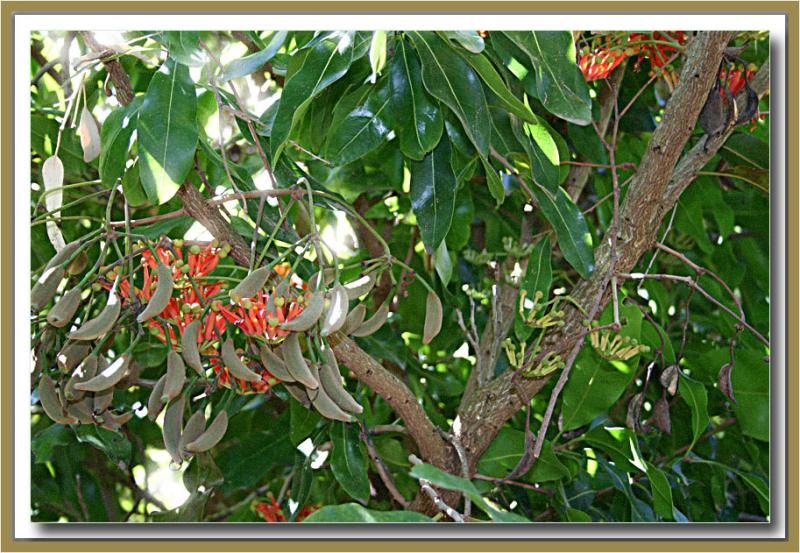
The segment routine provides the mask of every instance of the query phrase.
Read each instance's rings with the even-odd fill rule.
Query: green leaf
[[[463,58],[445,44],[443,40],[433,32],[414,32],[409,33],[422,61],[422,77],[426,90],[450,108],[459,119],[471,141],[481,156],[487,157],[490,137],[490,125],[488,108],[479,78]]]
[[[443,129],[443,116],[441,111],[425,92],[423,87],[419,60],[413,50],[408,47],[406,41],[398,41],[395,54],[389,68],[389,77],[391,88],[391,102],[392,124],[398,135],[401,151],[408,157],[415,160],[420,160],[437,145],[442,135]]]
[[[655,512],[665,520],[673,520],[673,508],[674,510],[671,487],[665,473],[650,463],[646,463],[647,471],[647,475],[650,482],[653,499],[653,504]]]
[[[446,238],[446,242],[448,247],[451,251],[458,252],[468,244],[471,234],[471,230],[475,212],[472,194],[469,187],[463,186],[458,190],[455,203],[455,208],[451,226]]]
[[[505,188],[503,184],[502,179],[498,173],[487,159],[481,158],[481,159],[486,177],[488,188],[498,207],[505,201]]]
[[[577,65],[575,47],[571,32],[567,31],[504,31],[503,34],[516,44],[528,57],[532,65],[533,70],[528,76],[533,79],[533,86],[527,88],[529,93],[539,99],[547,110],[557,116],[570,122],[581,125],[588,125],[591,121],[591,101],[585,80]]]
[[[130,205],[134,207],[144,205],[147,201],[147,197],[141,182],[139,174],[139,163],[138,160],[124,173],[122,180],[122,187],[124,196]]]
[[[592,522],[591,516],[587,513],[581,510],[570,507],[566,509],[565,513],[568,522],[578,522],[583,523],[588,522]]]
[[[549,128],[544,123],[538,122],[534,125],[522,122],[514,116],[510,116],[512,130],[528,155],[531,171],[531,176],[533,181],[543,186],[548,190],[555,192],[558,188],[560,181],[560,157],[557,144],[550,132]]]
[[[390,130],[384,121],[391,102],[388,86],[383,85],[372,91],[364,105],[357,107],[342,119],[337,126],[330,128],[329,139],[324,156],[335,165],[341,166],[356,160],[377,148],[386,138]]]
[[[520,292],[525,291],[527,300],[534,301],[535,292],[542,292],[542,303],[548,299],[552,278],[551,255],[551,246],[549,237],[545,236],[534,247],[529,257],[525,275],[520,286]],[[533,329],[525,325],[521,317],[517,311],[514,328],[517,336],[527,339]]]
[[[615,403],[622,394],[632,379],[633,374],[625,374],[613,368],[596,354],[592,349],[587,347],[582,350],[573,367],[563,393],[563,420],[562,429],[565,431],[577,428],[589,423]]]
[[[565,258],[578,272],[584,278],[588,278],[594,270],[595,265],[592,244],[592,238],[582,212],[573,202],[565,190],[560,188],[553,192],[540,185],[534,185],[533,192],[543,213],[555,230],[558,243]]]
[[[442,34],[447,38],[456,41],[466,50],[474,54],[479,54],[484,50],[485,46],[484,40],[477,31],[444,31]]]
[[[348,37],[343,37],[339,42],[329,39],[322,40],[311,48],[295,53],[290,59],[287,76],[271,133],[272,164],[276,165],[292,131],[297,125],[316,96],[323,90],[342,77],[347,71],[350,65],[352,56],[352,46]]]
[[[207,61],[207,55],[200,47],[199,41],[201,32],[197,31],[167,31],[163,33],[163,41],[168,48],[169,52],[169,56],[182,65],[193,66],[203,66]]]
[[[445,287],[449,284],[453,271],[453,264],[449,254],[445,240],[442,240],[434,255],[434,264],[436,271]]]
[[[584,435],[583,439],[592,446],[607,453],[616,466],[627,472],[644,472],[646,468],[638,452],[638,444],[636,436],[630,429],[619,427],[609,427],[597,426]]]
[[[290,440],[293,445],[298,445],[306,439],[314,429],[322,417],[315,411],[305,408],[294,398],[290,398],[290,429],[289,436]]]
[[[387,54],[387,31],[379,30],[372,33],[369,50],[369,57],[371,72],[369,79],[373,84],[376,81],[377,75],[385,65]]]
[[[735,408],[738,422],[744,434],[763,441],[769,441],[770,427],[770,366],[762,360],[763,355],[756,351],[740,349],[736,352],[734,364],[731,375],[734,397],[736,401]]]
[[[141,107],[143,98],[139,95],[128,106],[112,111],[104,121],[101,130],[101,151],[98,166],[102,184],[108,188],[116,183],[117,179],[124,173],[128,156],[130,139],[136,124],[135,116]]]
[[[482,80],[500,102],[500,106],[521,119],[532,124],[537,124],[538,118],[532,113],[531,109],[512,93],[495,68],[486,56],[478,54],[471,54],[467,52],[460,52],[462,56],[472,67],[478,74]]]
[[[223,474],[209,453],[199,453],[192,458],[189,465],[183,474],[183,483],[185,488],[191,492],[196,492],[202,485],[207,489],[218,487],[222,485],[224,481]]]
[[[49,461],[53,458],[55,448],[61,446],[67,446],[75,443],[70,432],[66,426],[61,424],[52,424],[35,435],[31,441],[31,451],[34,457],[36,463],[45,463]]]
[[[365,508],[355,503],[325,506],[313,513],[301,522],[306,523],[325,523],[348,522],[370,523],[427,522],[432,522],[432,519],[422,514],[411,511],[378,511]]]
[[[591,126],[581,126],[572,124],[568,124],[568,135],[579,154],[587,161],[599,164],[608,164],[608,154],[595,129]]]
[[[436,251],[450,228],[455,206],[456,188],[456,179],[450,163],[450,144],[448,140],[442,140],[433,152],[427,154],[423,160],[411,162],[411,175],[410,192],[412,208],[417,220],[423,242],[427,250],[432,253]]]
[[[706,429],[709,423],[709,419],[707,407],[708,403],[707,392],[703,384],[688,377],[681,371],[681,381],[679,387],[680,395],[690,408],[691,410],[692,429],[693,439],[687,452],[689,452]]]
[[[92,425],[80,425],[75,428],[76,435],[79,442],[87,443],[98,449],[107,455],[115,464],[122,463],[127,466],[131,458],[132,446],[127,437],[123,434]]]
[[[367,464],[365,456],[360,447],[357,427],[341,422],[334,422],[331,427],[331,438],[333,445],[333,449],[331,453],[331,468],[335,478],[346,492],[355,499],[367,502],[370,495],[370,485],[367,473]]]
[[[171,58],[166,60],[151,80],[138,117],[137,131],[140,159],[140,178],[149,200],[160,205],[172,198],[190,171],[199,134],[196,121],[196,98],[193,84],[187,67],[177,63]]]
[[[253,54],[234,60],[227,65],[220,80],[224,82],[251,74],[257,70],[272,59],[284,43],[288,34],[288,31],[276,31],[265,48]]]

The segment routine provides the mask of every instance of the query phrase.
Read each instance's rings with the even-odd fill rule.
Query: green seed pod
[[[303,311],[290,321],[286,322],[281,325],[281,329],[289,330],[295,332],[304,332],[311,328],[318,321],[322,314],[325,304],[324,292],[320,291],[315,291],[309,298]]]
[[[330,303],[323,319],[320,332],[323,337],[337,331],[344,325],[348,311],[348,298],[346,290],[341,284],[337,284],[331,292]]]
[[[102,392],[95,393],[93,397],[93,412],[97,414],[103,413],[106,411],[113,401],[114,391],[113,387],[107,390]]]
[[[296,380],[289,372],[283,360],[266,346],[262,346],[259,348],[260,358],[263,366],[274,376],[283,382],[293,382]]]
[[[241,282],[229,292],[229,296],[234,302],[239,303],[242,299],[255,297],[263,288],[270,274],[271,269],[267,267],[261,267],[247,275]]]
[[[381,328],[388,318],[389,311],[389,307],[388,303],[384,303],[371,318],[363,322],[356,330],[352,332],[352,335],[358,337],[363,337],[371,335]]]
[[[359,298],[370,292],[376,281],[375,273],[370,273],[344,285],[349,300],[354,300]]]
[[[326,345],[322,351],[324,360],[319,370],[320,380],[322,387],[329,397],[343,410],[353,413],[360,414],[363,410],[362,406],[350,395],[344,387],[336,358],[331,348]]]
[[[350,311],[342,328],[342,333],[346,335],[352,334],[356,329],[360,327],[364,320],[366,313],[366,305],[361,303]]]
[[[164,406],[164,402],[161,400],[166,380],[166,374],[164,374],[156,383],[148,399],[147,408],[148,413],[147,413],[149,420],[155,420]]]
[[[64,388],[64,394],[66,399],[70,401],[77,401],[83,397],[84,392],[75,389],[75,385],[83,382],[87,382],[97,374],[98,366],[98,356],[94,355],[90,355],[83,360],[78,367],[77,366],[68,380]]]
[[[68,324],[74,316],[81,302],[81,293],[82,291],[80,287],[75,287],[64,294],[47,314],[47,322],[54,327],[61,328]]]
[[[186,447],[189,443],[192,443],[202,435],[205,429],[206,419],[203,410],[198,410],[189,418],[185,426],[179,442],[179,450],[180,450],[184,460],[188,460],[191,456],[191,454],[187,454]]]
[[[69,342],[63,346],[57,355],[57,366],[64,372],[70,372],[82,362],[91,351],[91,347],[87,344],[76,342]]]
[[[183,460],[179,450],[180,438],[182,433],[183,415],[185,404],[185,398],[180,396],[169,404],[165,413],[162,428],[162,434],[165,448],[175,463],[181,464]]]
[[[93,392],[99,392],[114,387],[126,375],[130,361],[130,357],[126,355],[117,359],[104,370],[88,381],[75,384],[75,389],[78,390]]]
[[[93,340],[105,335],[110,332],[119,317],[121,310],[121,303],[115,291],[112,289],[109,293],[108,301],[104,309],[95,318],[85,322],[80,328],[69,333],[68,338],[75,340]]]
[[[54,267],[50,268],[46,268],[31,290],[31,308],[32,312],[37,313],[53,299],[65,274],[65,270],[60,267]]]
[[[281,347],[281,353],[287,369],[297,383],[298,382],[310,389],[316,389],[319,385],[318,381],[311,372],[306,361],[303,357],[299,342],[298,334],[294,333],[290,333],[284,342]]]
[[[166,402],[171,400],[178,396],[181,392],[185,383],[186,377],[185,365],[180,355],[174,350],[169,350],[167,357],[167,368],[165,384],[162,393],[162,401]]]
[[[159,261],[157,268],[158,279],[156,288],[145,309],[141,312],[137,318],[137,322],[142,323],[147,321],[159,315],[167,306],[172,296],[173,288],[174,285],[171,268]]]
[[[303,238],[311,233],[311,221],[309,212],[306,206],[301,202],[296,202],[296,211],[294,215],[294,224],[295,230],[300,238]]]
[[[202,377],[205,376],[205,371],[203,370],[201,358],[199,352],[197,338],[203,322],[199,319],[189,324],[185,329],[181,339],[182,353],[185,362]]]
[[[443,314],[443,310],[441,302],[438,296],[431,290],[427,296],[424,328],[422,344],[428,344],[431,340],[437,336],[441,329]]]
[[[54,381],[47,375],[43,375],[39,382],[38,391],[39,400],[42,407],[47,416],[55,422],[63,424],[77,424],[77,419],[66,414],[61,401],[56,390]]]
[[[261,376],[250,370],[241,360],[234,348],[233,341],[229,338],[223,342],[221,350],[221,357],[226,366],[233,377],[249,382],[257,382],[261,381]]]
[[[208,451],[220,442],[224,436],[227,429],[228,421],[227,411],[221,411],[205,431],[195,440],[186,445],[186,451],[193,453]]]
[[[333,420],[337,420],[345,422],[352,422],[352,416],[341,409],[326,392],[323,385],[314,390],[307,390],[311,403],[323,417]],[[316,374],[317,370],[315,366],[310,369]],[[318,374],[314,375],[319,378]]]
[[[283,384],[288,393],[302,405],[308,410],[311,406],[311,402],[309,398],[307,393],[306,388],[299,384],[291,383],[287,382],[283,382]]]

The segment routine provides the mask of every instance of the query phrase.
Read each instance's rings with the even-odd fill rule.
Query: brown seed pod
[[[147,413],[149,420],[155,420],[164,406],[164,402],[161,400],[166,380],[166,374],[164,374],[156,383],[148,399],[147,408],[148,413]]]
[[[289,372],[296,382],[298,382],[310,389],[315,389],[319,386],[319,382],[314,377],[306,361],[303,357],[297,333],[290,333],[286,338],[280,349],[286,367]]]
[[[75,403],[69,403],[67,406],[67,414],[77,419],[82,424],[95,424],[95,417],[92,408],[92,398],[87,398]]]
[[[51,301],[57,292],[59,286],[65,274],[65,269],[57,266],[50,268],[46,268],[36,282],[31,290],[31,308],[32,312],[37,313]]]
[[[438,296],[432,290],[427,295],[423,338],[422,343],[427,344],[437,336],[441,329],[443,314],[443,310],[441,302]]]
[[[671,434],[671,419],[669,407],[669,403],[666,398],[663,396],[657,400],[654,405],[651,419],[657,428],[664,433]]]
[[[299,384],[291,383],[287,382],[283,382],[283,384],[289,394],[308,410],[311,406],[311,402],[309,398],[305,387]]]
[[[170,402],[164,416],[162,432],[165,448],[170,455],[173,461],[178,464],[182,463],[182,457],[179,446],[183,423],[183,415],[185,404],[185,398],[181,396]]]
[[[337,361],[333,351],[330,347],[326,346],[322,349],[323,361],[319,369],[320,384],[330,398],[343,410],[349,412],[359,414],[363,411],[362,406],[348,393],[343,384]]]
[[[220,442],[224,436],[227,429],[228,421],[227,411],[221,411],[205,431],[196,439],[186,445],[186,450],[192,453],[196,453],[208,451]]]
[[[198,319],[187,325],[181,339],[182,352],[183,358],[188,365],[198,373],[202,377],[206,375],[203,369],[197,341],[199,331],[202,325],[202,321]]]
[[[45,270],[64,264],[82,245],[83,241],[79,239],[67,244],[53,256],[47,264]]]
[[[58,367],[64,372],[70,372],[82,362],[91,351],[91,347],[87,344],[72,341],[74,342],[67,342],[58,353],[56,358]]]
[[[55,422],[63,424],[75,424],[78,422],[76,418],[67,414],[60,399],[53,380],[46,374],[41,377],[38,388],[38,394],[40,403],[46,415]]]
[[[64,388],[64,394],[66,399],[70,401],[77,401],[83,397],[84,392],[75,389],[75,385],[89,380],[97,374],[99,356],[94,355],[90,355],[83,360],[74,370],[71,376],[68,380]]]
[[[94,340],[110,332],[119,317],[121,310],[121,302],[113,288],[109,293],[108,301],[105,307],[95,318],[85,322],[80,328],[69,333],[68,337],[73,340]]]
[[[234,348],[233,341],[229,338],[223,342],[221,350],[221,357],[225,365],[233,377],[249,382],[257,382],[261,381],[261,376],[248,368],[241,360]]]
[[[373,316],[365,321],[351,333],[353,336],[360,337],[366,337],[378,331],[387,320],[389,312],[389,307],[388,303],[384,303],[378,309]]]
[[[294,382],[295,380],[293,376],[289,372],[283,360],[266,346],[261,346],[259,349],[260,358],[263,366],[274,376],[283,382]]]
[[[145,309],[137,316],[137,322],[142,323],[147,321],[159,315],[168,305],[173,293],[174,283],[172,273],[172,269],[163,263],[159,262],[157,266],[157,271],[158,279],[156,288]]]
[[[306,391],[312,404],[319,413],[324,417],[333,420],[337,420],[345,422],[352,422],[352,416],[344,411],[335,403],[322,386],[312,390],[307,389]],[[312,365],[311,369],[315,374],[315,378],[319,380],[316,367]]]
[[[320,331],[321,336],[326,336],[339,330],[345,323],[348,312],[348,298],[346,290],[341,284],[337,284],[331,292],[329,305],[327,310],[324,315]]]
[[[355,300],[370,292],[376,281],[375,273],[368,273],[351,282],[345,284],[344,286],[349,300]]]
[[[324,309],[325,304],[324,291],[315,291],[306,302],[304,310],[290,321],[288,321],[280,325],[281,329],[297,332],[304,332],[310,329],[320,318]]]
[[[80,287],[75,287],[64,294],[55,304],[50,310],[47,315],[47,322],[51,325],[58,328],[66,326],[73,318],[81,302],[81,293],[82,291]]]
[[[104,391],[95,393],[93,397],[93,412],[97,414],[103,413],[106,411],[113,401],[114,391],[113,387],[108,389]]]
[[[83,272],[86,268],[88,264],[89,259],[87,254],[85,251],[81,251],[67,266],[66,270],[69,275],[77,275]]]
[[[674,396],[677,392],[679,379],[679,369],[678,365],[671,365],[662,370],[660,377],[660,381],[663,387],[666,388],[670,395]]]
[[[234,302],[239,303],[242,299],[254,297],[262,290],[267,281],[272,269],[265,267],[261,267],[248,274],[237,286],[230,290],[229,295]]]
[[[177,397],[181,392],[185,383],[186,377],[186,372],[185,365],[180,355],[174,350],[170,350],[167,355],[167,367],[166,378],[161,398],[163,402],[167,402]]]
[[[349,312],[344,325],[341,330],[343,334],[348,335],[352,334],[356,329],[360,327],[364,320],[366,313],[366,304],[360,303]]]
[[[99,416],[104,420],[100,426],[106,429],[111,430],[116,432],[133,417],[133,412],[131,411],[117,415],[109,411],[105,411]]]
[[[206,423],[205,416],[202,410],[198,410],[191,415],[185,426],[179,442],[179,450],[180,450],[184,460],[188,460],[192,455],[186,451],[186,446],[199,438],[204,432]]]
[[[103,391],[113,387],[126,375],[130,361],[130,357],[126,355],[116,359],[113,363],[94,377],[87,381],[75,384],[75,389],[84,391],[95,392]]]

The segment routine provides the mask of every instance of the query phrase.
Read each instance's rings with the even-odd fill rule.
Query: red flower
[[[265,501],[258,502],[254,505],[254,509],[262,516],[266,522],[274,523],[275,522],[286,522],[286,518],[279,505],[275,500],[271,492],[269,492]],[[306,518],[321,507],[317,504],[313,504],[302,507],[295,518],[295,522],[300,522]]]
[[[608,50],[596,49],[596,50],[581,57],[579,63],[579,67],[584,76],[587,81],[602,79],[606,78],[625,58],[625,52],[621,50],[614,51]]]

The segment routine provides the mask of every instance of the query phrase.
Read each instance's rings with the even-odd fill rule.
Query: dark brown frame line
[[[800,543],[798,536],[798,379],[794,368],[798,367],[798,321],[798,160],[787,153],[798,151],[798,3],[786,1],[762,2],[691,2],[681,1],[656,3],[606,2],[483,2],[465,1],[457,3],[429,1],[381,2],[259,2],[237,1],[221,3],[199,0],[188,2],[11,1],[0,4],[0,30],[2,49],[2,70],[1,114],[5,117],[2,129],[2,175],[5,186],[0,187],[0,226],[2,237],[0,288],[3,306],[0,324],[2,371],[0,375],[0,429],[0,481],[3,485],[0,500],[0,547],[4,551],[133,551],[144,549],[179,551],[249,551],[270,550],[391,551],[414,550],[470,551],[488,550],[505,551],[549,550],[556,551],[663,551],[684,550],[733,551],[798,551]],[[772,277],[785,277],[787,312],[783,335],[786,340],[786,489],[786,539],[732,539],[722,540],[679,538],[675,540],[617,539],[503,539],[500,532],[491,532],[491,544],[482,538],[434,540],[423,537],[400,541],[340,539],[288,539],[277,532],[275,538],[236,538],[237,524],[219,528],[226,542],[216,539],[172,540],[155,537],[142,540],[98,540],[74,539],[19,540],[14,538],[13,460],[14,456],[13,370],[14,299],[14,173],[13,169],[14,97],[14,14],[75,13],[107,14],[111,17],[121,13],[174,13],[187,12],[212,15],[216,13],[288,14],[321,13],[544,13],[559,14],[596,12],[651,14],[676,13],[737,13],[740,9],[742,13],[770,13],[786,15],[786,198],[771,198],[774,208],[783,205],[786,212],[786,229],[775,229],[786,234],[786,274]],[[85,534],[98,525],[82,525],[75,528]],[[358,531],[359,525],[347,525],[340,528]]]

